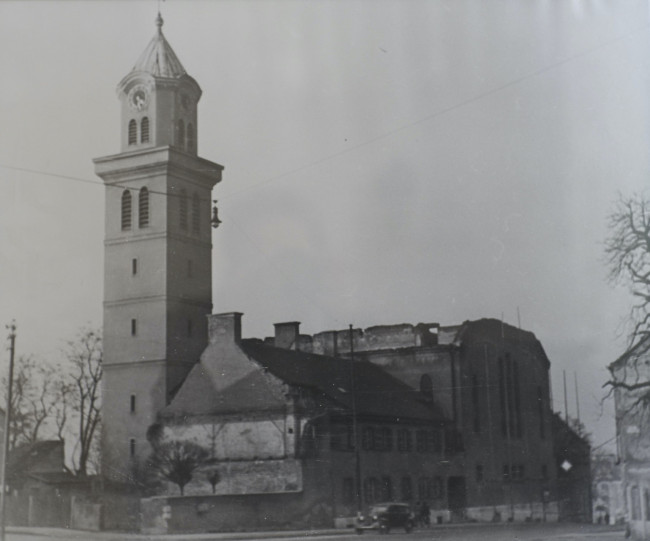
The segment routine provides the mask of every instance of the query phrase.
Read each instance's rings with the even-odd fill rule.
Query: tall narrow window
[[[133,258],[132,261],[132,274],[133,276],[137,275],[138,269],[138,262],[136,258]]]
[[[131,229],[132,215],[132,198],[129,190],[125,190],[122,194],[121,201],[121,230],[127,230]]]
[[[141,187],[139,194],[139,212],[138,223],[140,228],[148,227],[149,223],[149,193],[147,187]]]
[[[129,441],[129,452],[131,457],[135,456],[135,454],[136,442],[134,438],[131,438]]]
[[[413,497],[412,481],[410,477],[406,476],[401,479],[401,499],[404,501],[412,501]]]
[[[545,429],[544,408],[542,390],[541,386],[537,386],[537,404],[538,408],[539,428],[540,438],[543,439],[545,438]]]
[[[483,465],[481,464],[476,464],[475,477],[477,482],[482,482],[484,478],[484,474]]]
[[[195,233],[199,233],[200,229],[200,220],[201,222],[200,213],[200,199],[197,193],[194,193],[192,200],[192,231]]]
[[[188,123],[186,132],[187,136],[187,147],[188,151],[194,152],[196,149],[196,141],[194,132],[194,128],[192,123]]]
[[[149,121],[148,117],[143,117],[141,121],[141,143],[145,143],[149,142]]]
[[[133,393],[130,397],[130,411],[131,413],[135,413],[136,409],[136,397]]]
[[[176,143],[178,147],[185,148],[185,126],[183,120],[179,118],[176,125]]]
[[[473,425],[473,430],[476,434],[481,431],[480,415],[479,392],[479,385],[478,378],[475,374],[472,377],[472,387]]]
[[[132,336],[136,336],[137,332],[137,320],[135,319],[131,319],[131,334]]]
[[[188,208],[187,193],[185,189],[181,189],[180,193],[179,204],[179,222],[181,230],[187,230],[188,224]]]
[[[133,145],[137,143],[137,125],[136,120],[132,119],[129,121],[128,128],[128,143],[129,145]]]

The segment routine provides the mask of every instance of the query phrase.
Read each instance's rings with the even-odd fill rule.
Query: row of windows
[[[178,211],[179,221],[179,225],[182,230],[187,231],[190,226],[193,233],[198,234],[201,228],[201,201],[198,193],[194,193],[191,200],[191,224],[189,213],[189,201],[187,190],[183,188],[180,190]],[[138,227],[143,228],[148,227],[150,222],[150,217],[149,192],[147,187],[143,187],[139,190],[138,197]],[[121,228],[123,231],[132,229],[133,215],[133,205],[131,191],[127,189],[123,191],[121,199]]]
[[[196,143],[195,130],[192,123],[185,123],[181,118],[176,122],[175,145],[191,152],[196,151]],[[131,119],[128,124],[128,146],[134,145],[146,143],[150,142],[150,122],[148,117],[143,117],[139,124],[135,119]]]
[[[148,117],[143,117],[140,122],[140,139],[139,137],[140,143],[146,143],[150,141],[150,123]],[[128,126],[128,145],[133,145],[137,144],[138,140],[138,122],[134,119],[130,119]]]
[[[391,452],[394,447],[394,441],[393,430],[389,427],[364,426],[362,430],[361,448],[365,451]],[[415,451],[422,453],[432,452],[441,453],[443,449],[443,434],[441,430],[429,429],[417,429],[415,433]],[[354,450],[354,445],[351,424],[333,426],[330,442],[331,450]],[[414,451],[412,430],[405,428],[397,429],[397,451],[402,452],[410,452]]]
[[[525,477],[525,464],[504,464],[502,468],[502,476],[504,481],[515,480],[523,480]],[[477,482],[482,482],[485,480],[484,473],[484,466],[481,464],[477,464],[475,471],[475,478]],[[548,470],[546,464],[541,466],[541,476],[544,480],[548,479]]]
[[[361,487],[365,503],[370,504],[380,502],[392,501],[396,499],[407,502],[412,501],[415,496],[413,488],[413,479],[409,476],[405,476],[400,479],[399,495],[395,493],[391,476],[371,477],[364,478]],[[440,476],[428,477],[424,476],[417,479],[417,497],[420,502],[444,498],[444,482]],[[354,477],[343,478],[342,491],[343,502],[349,504],[354,503],[355,497]]]
[[[149,192],[146,187],[142,187],[139,191],[138,196],[138,227],[143,228],[148,227],[150,221]],[[123,191],[121,199],[121,230],[130,230],[132,227],[132,218],[133,214],[132,203],[132,198],[131,191],[127,189]]]
[[[510,438],[523,438],[523,428],[520,391],[519,372],[517,363],[506,356],[506,359],[499,359],[498,367],[499,389],[499,399],[501,414],[501,429],[503,436]],[[475,433],[481,432],[481,393],[481,388],[477,375],[473,375],[471,386],[472,420],[472,428]],[[543,391],[541,386],[536,387],[537,413],[539,428],[539,435],[541,439],[545,439],[545,423]]]

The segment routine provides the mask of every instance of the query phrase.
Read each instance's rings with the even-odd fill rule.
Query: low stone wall
[[[89,502],[77,496],[72,496],[71,509],[70,526],[72,529],[93,531],[100,531],[102,523],[101,517],[102,507],[101,503],[95,503]]]
[[[204,496],[162,497],[145,498],[141,500],[142,534],[161,534],[179,532],[224,532],[326,528],[333,527],[332,510],[323,502],[314,502],[306,503],[303,493],[222,495]]]
[[[512,519],[513,522],[557,522],[559,518],[558,502],[549,502],[544,505],[540,502],[526,504],[504,505],[477,507],[471,507],[466,510],[466,516],[468,520],[480,522],[506,522]],[[432,516],[432,522],[436,521]]]

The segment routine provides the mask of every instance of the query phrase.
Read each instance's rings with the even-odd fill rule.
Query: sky
[[[395,0],[79,1],[0,1],[0,324],[17,321],[17,353],[51,363],[82,326],[101,327],[103,284],[103,186],[93,171],[92,158],[118,153],[120,112],[115,90],[153,36],[158,4],[165,22],[163,32],[187,71],[203,87],[198,126],[198,155],[224,165],[223,181],[214,190],[223,223],[213,234],[213,312],[241,311],[244,336],[271,336],[275,322],[300,320],[302,333],[385,324],[432,322],[449,325],[488,316],[535,332],[550,359],[555,410],[564,411],[562,377],[567,372],[569,415],[577,416],[574,377],[579,387],[580,415],[598,446],[615,435],[611,402],[601,407],[607,365],[625,348],[623,322],[631,298],[625,288],[608,283],[603,251],[608,216],[618,196],[646,191],[650,177],[650,29],[646,1]],[[8,354],[3,348],[0,369],[6,370]]]

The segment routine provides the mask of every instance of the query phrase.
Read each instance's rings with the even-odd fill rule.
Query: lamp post
[[[9,449],[9,439],[13,382],[14,360],[15,349],[16,329],[15,323],[13,322],[6,327],[10,332],[9,336],[10,344],[10,358],[7,397],[4,426],[3,457],[2,455],[1,474],[0,511],[0,541],[5,541],[6,514],[7,472],[7,464]]]

